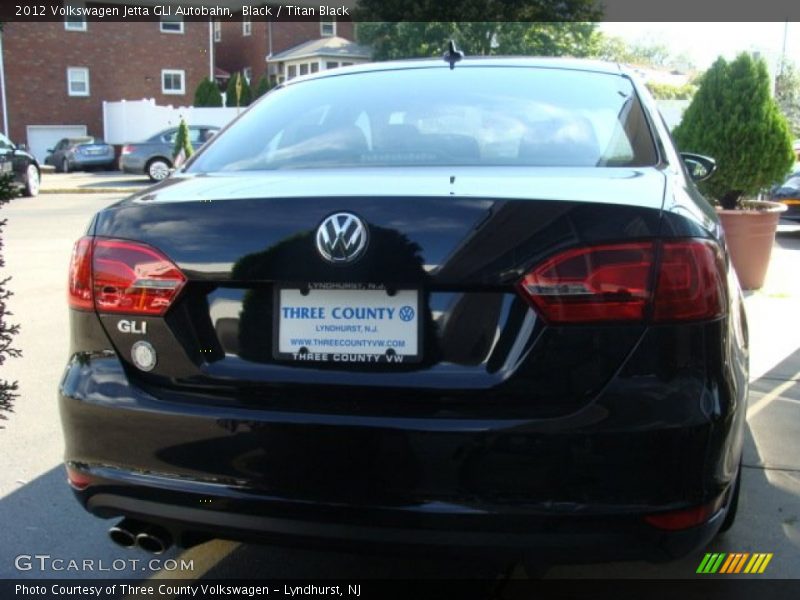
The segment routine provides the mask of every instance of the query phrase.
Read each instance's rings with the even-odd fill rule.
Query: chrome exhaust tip
[[[109,527],[108,533],[111,540],[120,547],[131,548],[136,545],[136,537],[135,524],[127,519],[124,519],[110,528]]]
[[[141,549],[153,554],[157,555],[161,554],[170,548],[172,544],[171,535],[164,529],[157,526],[148,525],[140,532],[135,537],[135,544]]]

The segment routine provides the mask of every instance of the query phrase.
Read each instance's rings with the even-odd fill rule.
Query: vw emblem
[[[340,212],[328,216],[319,226],[316,233],[316,243],[317,249],[323,258],[334,264],[341,264],[354,261],[361,256],[367,246],[368,240],[368,232],[365,224],[360,218],[350,213]]]

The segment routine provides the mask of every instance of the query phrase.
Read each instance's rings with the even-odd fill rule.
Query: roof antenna
[[[451,71],[453,70],[456,62],[458,62],[464,58],[464,53],[457,48],[455,41],[451,39],[448,44],[448,48],[443,57],[445,61],[449,63]]]

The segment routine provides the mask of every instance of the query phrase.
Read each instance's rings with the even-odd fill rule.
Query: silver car
[[[114,148],[100,139],[89,136],[75,138],[63,138],[52,148],[48,149],[49,154],[45,159],[45,164],[53,165],[58,172],[67,173],[73,170],[81,170],[93,167],[111,169],[115,163]]]
[[[125,144],[122,149],[119,164],[120,170],[128,173],[147,174],[151,181],[160,181],[167,177],[173,165],[173,150],[178,129],[176,126],[159,132],[143,142],[137,143]],[[189,126],[191,143],[195,151],[221,129],[215,126]]]

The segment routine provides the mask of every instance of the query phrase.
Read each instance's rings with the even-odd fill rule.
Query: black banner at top
[[[14,0],[0,4],[0,21],[61,21],[65,19],[84,19],[95,22],[110,21],[157,21],[161,19],[240,21],[244,19],[275,21],[308,21],[331,20],[365,22],[373,21],[460,22],[470,21],[539,22],[614,21],[649,22],[800,21],[800,3],[796,0],[760,0],[756,2],[723,2],[715,0],[463,0],[456,2],[445,2],[441,0],[308,0],[268,1],[260,0],[45,0]]]

